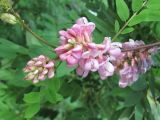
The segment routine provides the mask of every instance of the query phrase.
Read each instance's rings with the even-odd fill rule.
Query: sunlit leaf
[[[29,93],[24,95],[24,96],[23,100],[27,103],[36,103],[40,102],[40,96],[39,92],[31,92]]]
[[[144,0],[132,0],[132,9],[133,11],[137,11],[142,7],[143,1]]]
[[[134,28],[130,27],[126,28],[120,33],[122,34],[126,34],[131,32],[134,31]]]
[[[132,26],[142,22],[156,21],[160,21],[160,11],[156,10],[146,9],[142,11],[130,21],[129,26]]]
[[[116,6],[118,15],[121,19],[122,21],[126,21],[129,17],[129,9],[127,5],[124,0],[116,0]]]
[[[32,118],[40,109],[40,103],[34,103],[36,104],[32,104],[26,107],[28,108],[25,109],[25,113],[24,117],[27,118]]]
[[[115,32],[118,32],[120,28],[119,22],[116,20],[115,23]]]

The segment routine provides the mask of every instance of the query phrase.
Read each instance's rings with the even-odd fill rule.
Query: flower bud
[[[48,78],[50,78],[54,77],[54,61],[49,59],[49,58],[43,55],[41,55],[39,56],[34,58],[28,62],[26,66],[23,70],[26,74],[27,72],[27,75],[25,77],[26,80],[32,80],[34,84],[35,83],[36,83],[40,81],[41,79],[41,81],[46,79],[48,75]]]
[[[7,13],[2,13],[0,16],[0,18],[1,20],[10,24],[16,24],[17,22],[17,20],[15,16],[11,14]]]

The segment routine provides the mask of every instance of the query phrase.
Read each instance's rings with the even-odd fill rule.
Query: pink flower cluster
[[[93,72],[98,71],[102,79],[106,79],[108,76],[112,76],[114,72],[115,68],[111,61],[113,61],[117,58],[121,56],[121,49],[120,51],[121,43],[114,42],[116,43],[111,43],[111,39],[106,37],[103,43],[101,44],[97,44],[92,41],[92,33],[95,28],[95,24],[91,22],[87,22],[89,21],[84,17],[78,19],[75,25],[65,31],[63,30],[59,32],[61,41],[61,46],[57,47],[55,50],[60,59],[67,62],[68,66],[73,66],[77,65],[77,74],[81,76],[86,77],[91,70]]]
[[[152,63],[151,56],[150,58],[150,53],[145,49],[137,51],[129,51],[123,52],[122,50],[139,47],[144,45],[144,41],[137,41],[131,40],[128,42],[123,43],[117,42],[112,42],[110,37],[105,37],[103,42],[101,44],[97,44],[92,41],[92,34],[95,28],[95,24],[91,22],[87,22],[89,21],[84,17],[78,19],[74,25],[70,28],[66,30],[62,30],[59,32],[60,36],[60,46],[58,46],[55,50],[56,53],[60,60],[65,61],[69,67],[77,66],[76,70],[77,74],[83,77],[85,77],[91,72],[98,72],[102,80],[107,79],[107,77],[111,76],[115,73],[118,73],[120,75],[119,86],[123,88],[132,84],[136,81],[137,81],[139,74],[144,73],[149,69]],[[36,83],[40,80],[44,80],[48,74],[48,78],[50,78],[54,76],[54,62],[48,58],[42,55],[38,57],[34,58],[28,62],[26,68],[25,66],[24,71],[28,73],[25,78],[25,79],[29,79],[33,80],[34,83]]]
[[[136,81],[138,80],[138,78],[139,74],[144,73],[150,68],[152,64],[152,60],[150,55],[148,51],[149,50],[143,50],[139,51],[131,51],[125,52],[125,53],[122,60],[121,61],[122,67],[123,65],[122,69],[119,70],[120,77],[119,86],[121,87],[125,87],[132,84]],[[134,48],[145,45],[143,41],[135,41],[131,39],[130,38],[129,42],[126,42],[122,44],[122,47],[123,49]]]
[[[54,61],[49,59],[49,58],[43,55],[41,55],[39,56],[34,58],[28,62],[26,66],[23,70],[24,72],[28,73],[25,77],[26,80],[31,80],[34,82],[32,83],[36,83],[40,81],[38,80],[45,80],[47,75],[49,79],[50,78],[54,77]]]
[[[77,68],[76,70],[78,75],[85,77],[91,72],[89,71],[94,72],[98,71],[99,74],[101,79],[103,80],[110,76],[112,76],[115,72],[119,73],[120,77],[119,86],[121,87],[125,87],[137,81],[139,74],[145,72],[150,68],[151,64],[151,60],[149,56],[148,51],[142,51],[137,53],[133,52],[123,52],[120,50],[125,49],[126,49],[138,47],[144,45],[144,41],[137,41],[131,40],[128,42],[123,43],[117,42],[111,42],[111,40],[109,37],[105,37],[103,43],[101,44],[97,44],[92,41],[92,33],[95,28],[95,24],[91,22],[87,22],[89,21],[84,17],[78,19],[76,23],[71,28],[66,30],[66,31],[63,30],[59,32],[60,35],[61,45],[54,50],[62,61],[66,61],[69,67],[75,66],[76,64]]]

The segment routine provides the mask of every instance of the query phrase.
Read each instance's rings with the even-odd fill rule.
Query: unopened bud
[[[16,24],[17,22],[17,20],[15,16],[11,14],[7,13],[3,13],[0,15],[0,19],[5,22],[12,24]]]
[[[12,8],[12,4],[13,4],[12,0],[0,0],[0,12],[4,11],[2,12],[7,11],[8,11]]]

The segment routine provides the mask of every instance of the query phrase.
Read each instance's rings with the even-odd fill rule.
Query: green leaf
[[[135,25],[142,22],[156,21],[160,21],[160,11],[156,10],[146,9],[142,11],[141,11],[138,15],[133,18],[128,25],[131,26]]]
[[[135,105],[138,103],[139,103],[143,96],[143,93],[139,91],[140,92],[133,92],[128,95],[125,99],[124,106],[128,106],[127,107]],[[135,98],[136,98],[136,99],[135,100]]]
[[[129,28],[125,28],[121,33],[122,34],[126,34],[131,32],[135,30],[134,29],[133,27],[127,27]]]
[[[118,15],[122,21],[126,21],[129,17],[129,10],[127,5],[124,0],[116,0],[116,6]]]
[[[10,70],[4,69],[0,69],[0,79],[3,80],[13,80],[13,79],[15,76],[15,72]]]
[[[3,83],[0,83],[0,89],[7,89],[9,87]]]
[[[0,51],[0,57],[9,58],[14,58],[17,54],[18,53],[24,54],[28,54],[28,50],[25,48],[10,41],[2,38],[0,38],[0,49],[1,53]]]
[[[27,118],[32,118],[40,109],[40,103],[34,103],[36,104],[31,104],[28,106],[27,107],[25,110],[25,114],[24,117]]]
[[[119,23],[116,19],[115,24],[115,32],[117,33],[119,31],[120,27]]]
[[[51,89],[54,88],[54,89],[57,93],[60,88],[61,84],[61,83],[59,78],[55,78],[51,80],[49,84]]]
[[[54,58],[56,56],[52,48],[48,47],[44,45],[42,46],[33,45],[29,47],[29,53],[30,57],[34,57],[41,54],[45,55],[51,58]]]
[[[110,8],[109,7],[108,2],[108,0],[102,0],[103,4],[104,4],[106,9]]]
[[[70,68],[68,68],[65,62],[62,62],[59,66],[56,71],[56,77],[62,77],[62,76],[70,74],[70,72],[74,70],[75,68],[76,67]]]
[[[140,10],[141,6],[142,8],[143,0],[132,0],[132,9],[133,11],[137,11]]]
[[[139,104],[135,106],[135,120],[143,120],[143,108],[141,104]]]
[[[148,91],[147,96],[148,101],[150,105],[152,114],[153,115],[155,120],[159,120],[160,116],[160,105],[158,101],[155,101],[153,97],[152,96],[150,91]]]
[[[27,94],[25,94],[23,99],[25,102],[30,104],[31,103],[39,103],[40,101],[40,96],[39,92],[31,92]]]
[[[46,99],[51,103],[55,103],[60,101],[63,100],[63,96],[58,93],[57,93],[53,90],[49,89],[46,89],[42,90],[42,91]],[[53,87],[53,89],[54,89],[54,88]]]
[[[120,116],[119,116],[118,120],[128,120],[128,119],[130,115],[131,113],[132,115],[131,111],[132,113],[131,109],[124,109]]]
[[[27,46],[29,47],[33,45],[36,45],[41,46],[41,44],[31,33],[27,32],[26,31],[26,36]]]
[[[147,5],[146,6],[150,9],[156,9],[154,10],[159,9],[160,9],[159,1],[160,2],[159,0],[148,0]]]
[[[145,75],[140,76],[140,79],[135,82],[131,87],[131,89],[135,90],[136,91],[140,91],[144,90],[147,86],[145,78]]]
[[[58,93],[57,93],[60,88],[61,82],[60,84],[60,79],[56,78],[50,80],[49,79],[45,85],[47,85],[45,87],[41,89],[41,94],[43,94],[43,95],[49,102],[54,103],[55,103],[62,100],[64,98]]]

